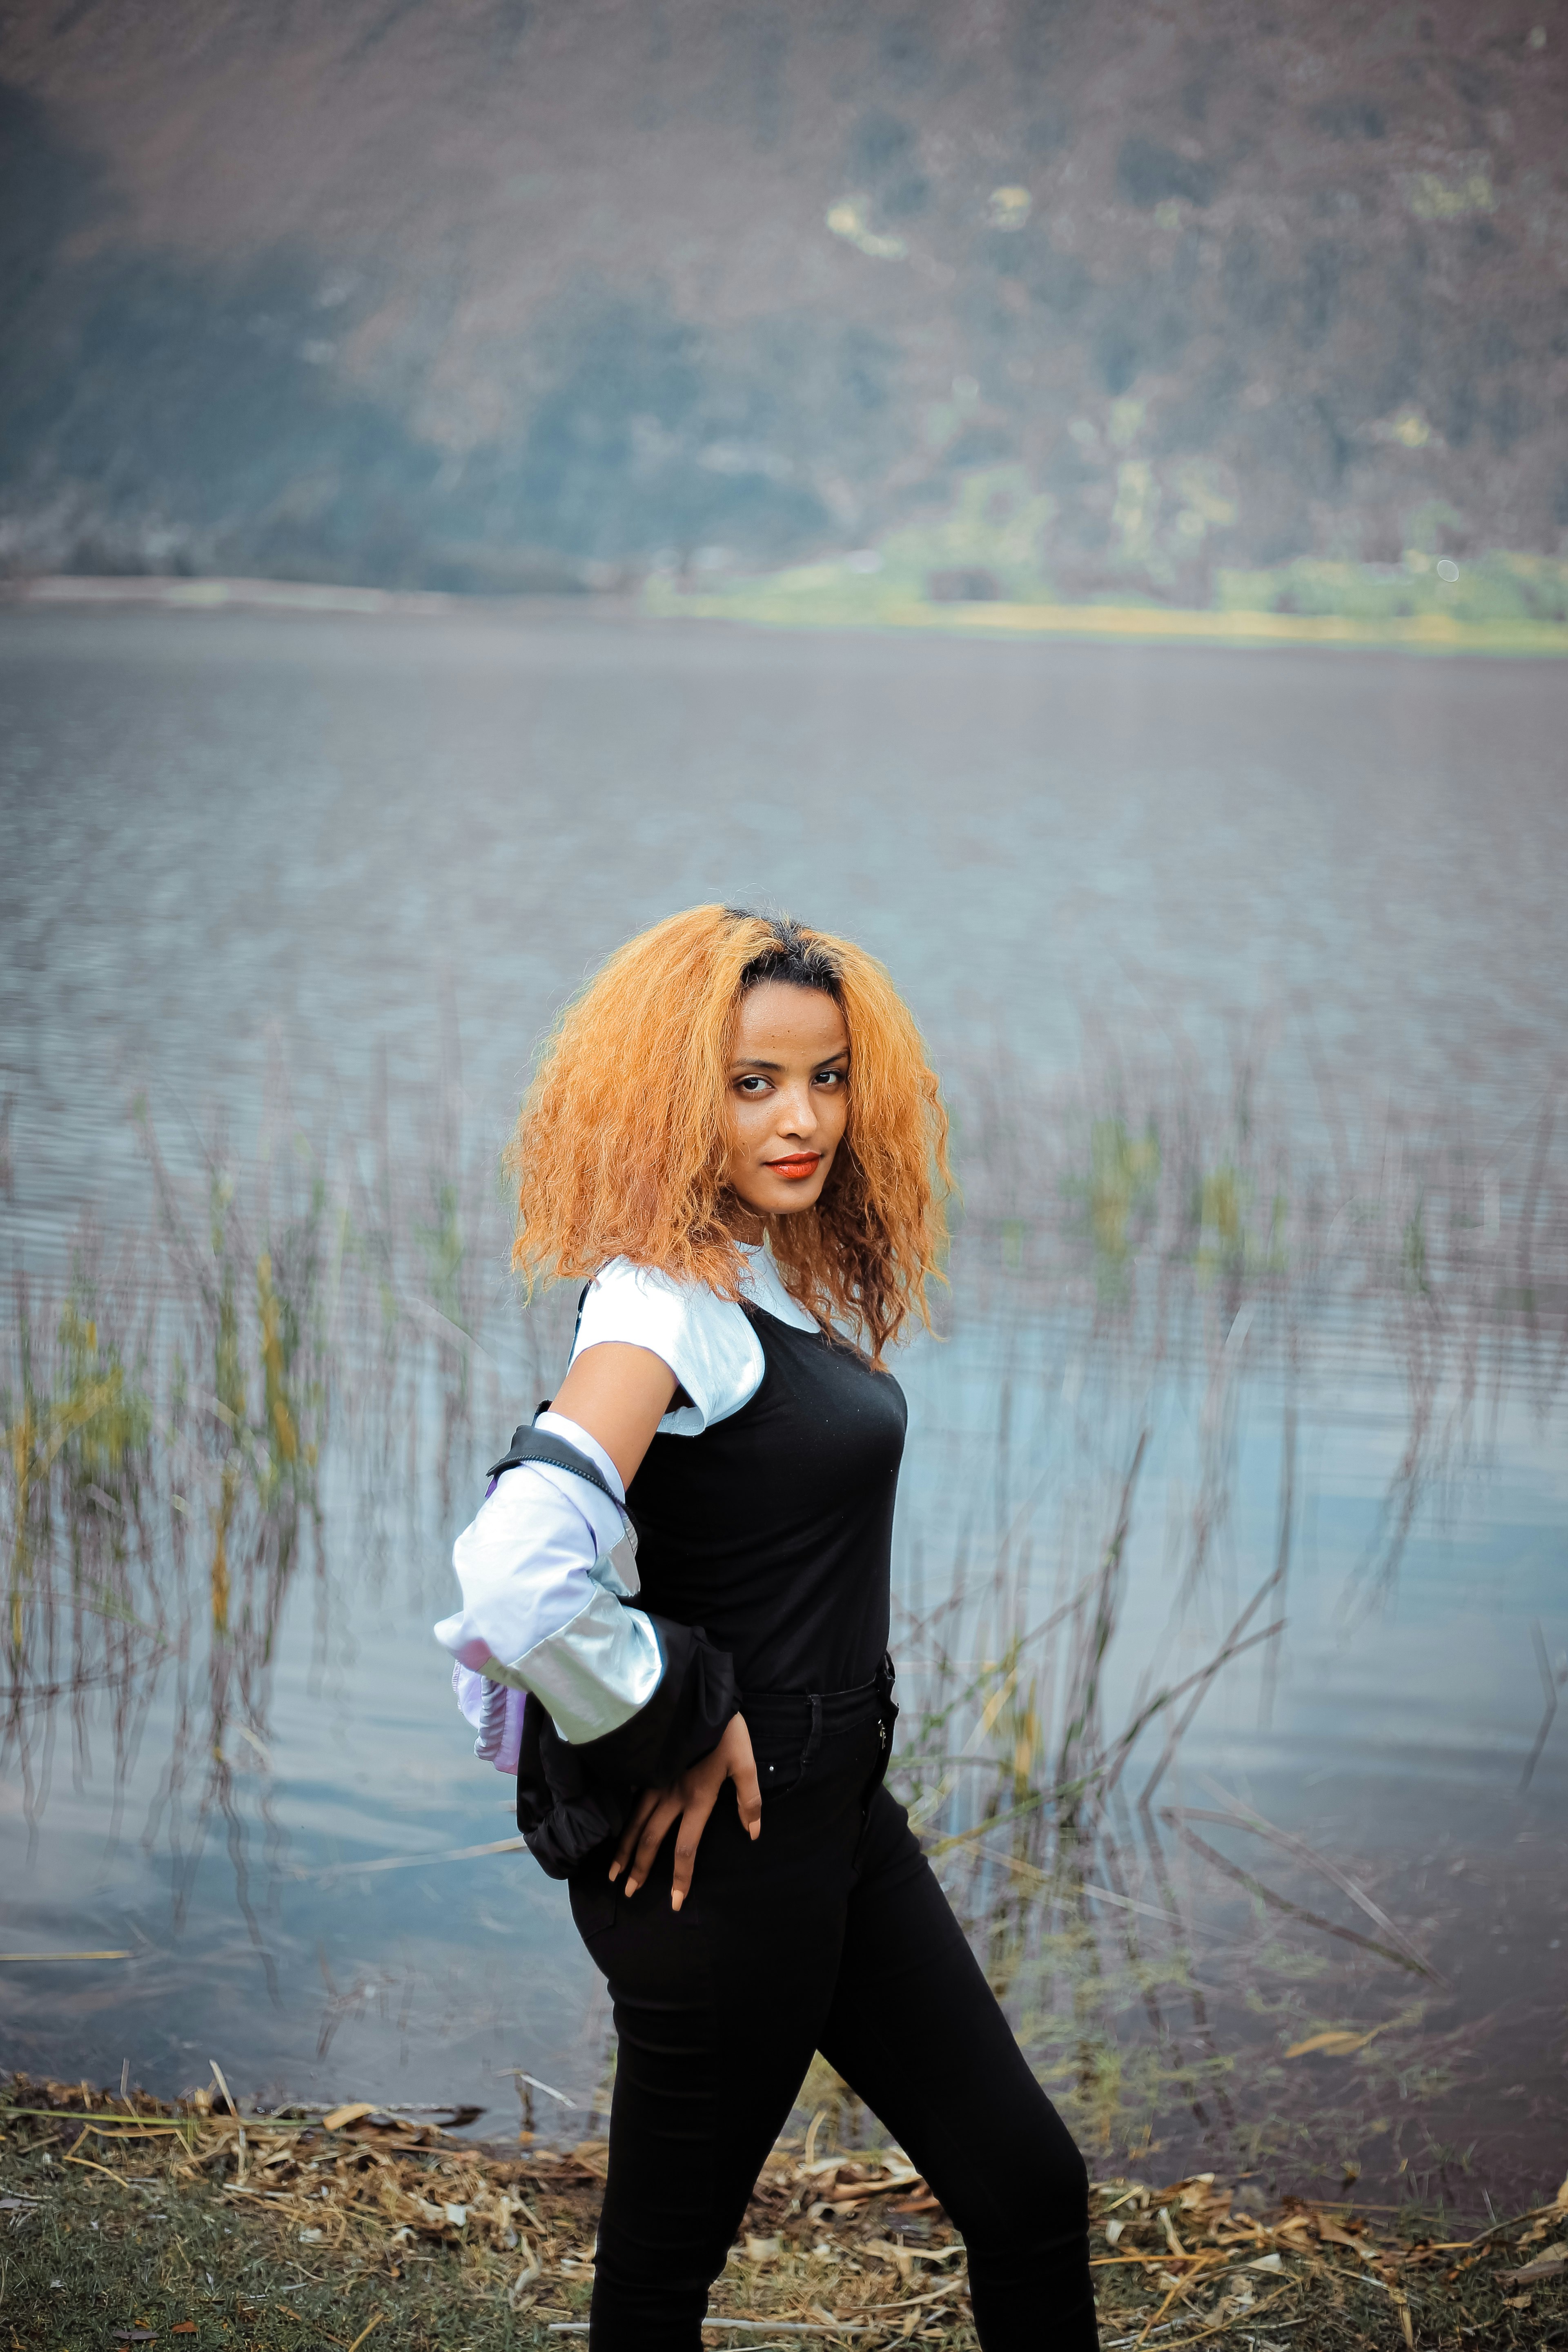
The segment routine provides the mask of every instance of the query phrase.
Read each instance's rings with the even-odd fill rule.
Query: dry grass
[[[572,2149],[478,2147],[434,2126],[356,2104],[328,2116],[234,2114],[217,2094],[168,2106],[143,2095],[15,2080],[0,2110],[0,2210],[7,2218],[0,2315],[16,2348],[102,2340],[184,2338],[258,2347],[355,2346],[375,2326],[413,2352],[570,2340],[585,2316],[605,2149],[599,2140]],[[1289,2198],[1271,2209],[1247,2183],[1226,2189],[1207,2175],[1160,2186],[1112,2180],[1095,2189],[1093,2249],[1103,2347],[1268,2351],[1278,2342],[1327,2352],[1568,2344],[1568,2181],[1552,2206],[1473,2234],[1410,2210],[1398,2217]],[[711,2342],[854,2336],[858,2344],[973,2345],[962,2245],[923,2184],[893,2151],[848,2157],[821,2147],[821,2125],[771,2157],[711,2304]]]

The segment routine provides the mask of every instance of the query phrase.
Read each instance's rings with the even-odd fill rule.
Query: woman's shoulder
[[[668,1365],[692,1403],[666,1417],[661,1426],[671,1433],[694,1434],[739,1408],[756,1389],[762,1371],[762,1351],[742,1309],[702,1283],[620,1257],[602,1268],[584,1294],[573,1355],[590,1346],[616,1341],[645,1347]]]
[[[628,1316],[671,1324],[707,1323],[717,1310],[727,1310],[731,1318],[740,1309],[700,1280],[620,1256],[610,1261],[596,1274],[584,1297],[584,1314]]]
[[[705,1286],[694,1278],[622,1255],[609,1260],[593,1278],[589,1290],[605,1295],[648,1294],[687,1297],[700,1294],[713,1296]]]
[[[586,1296],[608,1310],[676,1318],[701,1328],[732,1332],[746,1321],[740,1304],[695,1277],[684,1276],[618,1256],[599,1272]],[[775,1263],[764,1248],[745,1249],[740,1284],[743,1299],[778,1320],[810,1333],[820,1328],[814,1316],[787,1290]]]

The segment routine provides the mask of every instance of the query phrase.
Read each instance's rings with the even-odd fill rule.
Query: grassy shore
[[[483,2147],[359,2103],[321,2117],[296,2110],[237,2116],[214,2094],[171,2106],[141,2095],[14,2080],[0,2105],[0,2206],[9,2224],[0,2262],[0,2315],[14,2352],[72,2352],[119,2341],[299,2352],[326,2344],[353,2352],[373,2334],[414,2352],[469,2352],[575,2341],[585,2319],[605,2156],[602,2141],[568,2150]],[[1568,2181],[1553,2206],[1480,2230],[1411,2208],[1398,2214],[1290,2199],[1271,2207],[1247,2181],[1226,2188],[1207,2175],[1169,2184],[1110,2179],[1095,2187],[1092,2252],[1104,2347],[1205,2344],[1220,2352],[1266,2352],[1278,2343],[1324,2352],[1568,2345]],[[768,2163],[710,2305],[710,2342],[785,2346],[852,2335],[858,2345],[973,2346],[962,2244],[924,2184],[893,2149],[844,2154],[822,2144],[821,2118],[804,2140],[782,2142]]]
[[[1404,518],[1408,544],[1396,563],[1300,557],[1259,570],[1196,562],[1196,550],[1233,514],[1228,500],[1193,480],[1176,535],[1194,561],[1177,561],[1152,525],[1158,505],[1147,467],[1132,463],[1121,471],[1142,491],[1120,517],[1098,586],[1066,594],[1049,559],[1055,503],[1015,467],[984,467],[965,476],[945,510],[885,535],[877,545],[752,577],[698,568],[680,580],[655,573],[645,588],[645,609],[656,614],[833,630],[914,630],[969,635],[1228,646],[1295,646],[1548,656],[1568,654],[1568,565],[1559,558],[1501,548],[1455,559],[1442,551],[1450,511],[1428,503]]]
[[[1442,613],[1373,615],[1185,608],[1152,604],[1021,603],[1004,600],[930,604],[914,597],[869,600],[800,593],[764,581],[713,595],[651,585],[645,608],[660,618],[720,619],[773,627],[923,632],[964,636],[1229,647],[1312,646],[1348,650],[1395,650],[1412,653],[1562,656],[1568,655],[1568,627],[1527,620],[1469,621]]]

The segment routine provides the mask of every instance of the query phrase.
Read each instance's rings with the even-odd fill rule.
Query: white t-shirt
[[[666,1413],[659,1425],[660,1433],[694,1436],[739,1411],[755,1394],[764,1373],[764,1358],[760,1341],[741,1306],[703,1287],[617,1257],[603,1269],[586,1293],[572,1360],[587,1348],[611,1341],[647,1348],[670,1368],[691,1402]],[[763,1244],[741,1244],[745,1261],[741,1287],[752,1304],[793,1328],[812,1332],[819,1328],[808,1311],[789,1295]]]

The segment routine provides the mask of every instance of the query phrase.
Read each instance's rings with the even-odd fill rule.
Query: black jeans
[[[976,2326],[984,2352],[1091,2352],[1097,2341],[1088,2258],[1087,2169],[1068,2132],[1034,2079],[900,1808],[876,1780],[880,1750],[875,1724],[826,1735],[793,1787],[765,1797],[761,1837],[748,1841],[728,1785],[699,1847],[691,1892],[680,1914],[670,1911],[673,1830],[647,1881],[629,1901],[597,1870],[571,1883],[574,1917],[612,1993],[619,2048],[592,2311],[591,2352],[697,2352],[710,2284],[722,2268],[761,2166],[788,2116],[816,2048],[879,2118],[926,2179],[965,2239]],[[795,1775],[801,1748],[782,1759],[754,1739],[764,1792]]]

